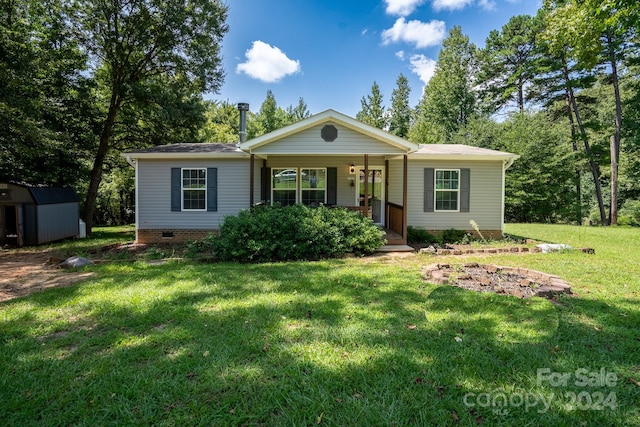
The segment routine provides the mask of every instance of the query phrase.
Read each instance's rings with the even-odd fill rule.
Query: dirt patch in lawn
[[[27,295],[36,292],[52,288],[65,287],[86,279],[94,274],[90,272],[79,272],[63,270],[57,267],[57,263],[50,263],[51,253],[44,251],[33,252],[9,250],[0,250],[0,302]]]
[[[431,264],[423,269],[423,277],[430,282],[438,284],[448,284],[469,290],[511,295],[521,298],[527,298],[532,296],[547,297],[551,298],[560,293],[572,294],[569,284],[557,276],[542,272],[516,267],[506,267],[473,263],[467,263],[458,265],[442,264]]]

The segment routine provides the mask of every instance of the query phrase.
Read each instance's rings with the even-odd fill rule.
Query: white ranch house
[[[131,151],[123,154],[136,170],[136,240],[141,243],[180,241],[198,238],[218,229],[227,215],[234,215],[259,203],[269,203],[341,206],[360,211],[386,230],[389,244],[407,244],[407,225],[435,232],[450,229],[473,231],[469,221],[475,220],[484,236],[501,236],[503,231],[505,171],[518,156],[513,154],[463,145],[441,144],[419,145],[358,121],[333,110],[327,110],[299,122],[247,141],[241,135],[239,144],[175,144]],[[245,122],[246,104],[241,104],[241,130]]]

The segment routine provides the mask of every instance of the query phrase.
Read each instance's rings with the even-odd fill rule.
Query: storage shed
[[[41,186],[4,182],[0,182],[0,243],[4,245],[17,246],[42,244],[67,238],[76,237],[79,233],[79,211],[78,196],[72,188],[66,187]]]

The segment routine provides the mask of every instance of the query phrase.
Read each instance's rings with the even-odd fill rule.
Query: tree
[[[403,74],[400,74],[396,81],[396,88],[393,90],[391,98],[391,107],[389,113],[389,132],[393,134],[404,138],[408,137],[411,124],[411,119],[412,111],[409,103],[409,99],[411,88],[409,87],[408,80]]]
[[[371,91],[371,94],[361,98],[361,110],[356,115],[356,119],[362,122],[381,129],[387,129],[387,119],[385,116],[385,108],[383,105],[383,98],[378,85],[374,80]]]
[[[492,30],[486,40],[486,47],[479,52],[480,65],[479,82],[482,88],[481,95],[490,113],[494,113],[513,101],[520,112],[524,112],[526,99],[525,89],[534,78],[534,62],[538,53],[535,48],[535,37],[539,30],[539,21],[534,17],[526,15],[519,15],[511,18],[508,23],[503,26],[501,31]]]
[[[521,156],[507,172],[505,186],[505,220],[517,222],[552,222],[567,220],[572,215],[575,196],[572,191],[574,168],[570,160],[573,155],[568,143],[561,143],[566,138],[558,127],[551,124],[544,113],[524,113],[511,115],[502,125],[502,129],[497,139],[499,143],[495,148],[518,154]]]
[[[302,97],[300,97],[298,103],[295,107],[291,105],[286,108],[287,124],[291,124],[302,120],[307,118],[311,116],[311,114],[306,103]]]
[[[620,152],[622,129],[622,99],[619,82],[619,68],[630,45],[628,41],[637,30],[640,13],[635,2],[620,0],[597,1],[593,0],[570,0],[554,2],[547,0],[545,5],[549,11],[546,17],[546,25],[545,36],[552,48],[556,50],[564,44],[571,46],[574,58],[587,67],[606,66],[610,72],[610,80],[614,90],[615,102],[615,127],[611,136],[610,152],[611,170],[611,195],[609,223],[613,225],[617,222],[618,196],[618,167]]]
[[[204,142],[234,143],[239,141],[239,112],[236,105],[232,104],[228,101],[205,101],[205,107],[206,109],[205,114],[206,122],[204,126],[201,130],[200,137]]]
[[[75,18],[79,23],[84,46],[96,67],[93,72],[100,75],[107,88],[105,100],[105,114],[101,128],[98,147],[93,162],[83,214],[89,232],[93,223],[94,210],[105,159],[112,147],[114,127],[124,105],[137,100],[143,101],[145,84],[154,79],[161,78],[174,81],[188,96],[206,91],[217,91],[223,79],[220,55],[220,42],[228,29],[226,25],[227,8],[222,2],[215,0],[193,0],[187,3],[175,0],[78,0]]]
[[[72,35],[72,27],[67,17],[68,10],[58,2],[46,1],[17,0],[2,2],[0,9],[0,76],[0,131],[0,163],[1,179],[77,186],[85,171],[85,160],[95,139],[92,116],[95,112],[92,83],[84,74],[87,59]]]
[[[283,109],[278,106],[274,95],[272,91],[268,90],[265,99],[261,105],[260,109],[256,115],[253,123],[248,123],[247,135],[249,139],[265,134],[284,127],[287,123],[287,114]]]
[[[456,26],[451,29],[440,50],[434,75],[426,86],[416,113],[416,124],[411,135],[411,140],[420,143],[429,143],[446,142],[477,113],[477,103],[474,85],[476,78],[476,48],[462,32],[460,26]]]

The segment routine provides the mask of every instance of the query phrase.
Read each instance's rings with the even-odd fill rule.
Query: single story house
[[[333,110],[327,110],[296,123],[250,140],[244,138],[247,104],[239,104],[241,128],[239,144],[202,143],[198,144],[172,144],[122,153],[135,168],[136,190],[136,239],[141,243],[180,241],[198,238],[218,229],[225,216],[234,215],[259,203],[268,203],[340,206],[359,211],[387,230],[389,244],[407,244],[407,225],[433,231],[453,229],[474,231],[469,221],[475,221],[485,237],[502,236],[504,212],[504,189],[505,171],[518,156],[513,154],[463,145],[441,144],[419,145],[363,123]]]

